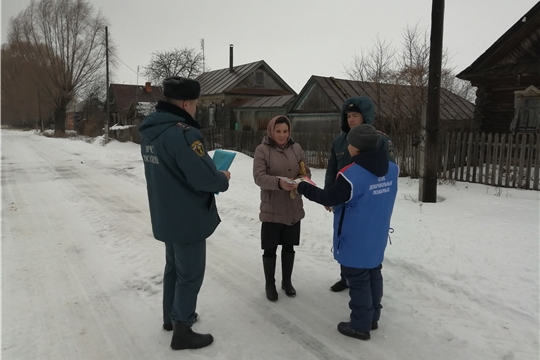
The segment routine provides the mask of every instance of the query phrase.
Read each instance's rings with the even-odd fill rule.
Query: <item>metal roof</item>
[[[132,102],[156,102],[164,99],[163,97],[161,88],[157,86],[151,86],[152,92],[145,92],[145,85],[114,84],[110,84],[111,96],[112,96],[119,110],[127,111],[127,110]]]
[[[259,61],[236,66],[233,66],[233,71],[231,72],[229,68],[222,69],[206,72],[198,76],[196,79],[201,84],[201,95],[206,95],[219,94],[227,92],[235,87],[256,70],[262,67],[286,88],[291,93],[295,93],[293,89],[276,73],[270,67],[265,61],[261,60]],[[249,89],[250,94],[257,90],[266,90],[264,89]],[[261,95],[271,95],[267,94],[261,93]]]
[[[393,115],[386,113],[386,110],[395,108],[396,99],[399,99],[399,106],[404,112],[409,112],[415,102],[414,95],[410,86],[378,83],[357,81],[344,79],[337,79],[333,77],[312,76],[300,93],[297,99],[291,108],[291,112],[296,112],[295,107],[303,101],[309,94],[315,84],[320,87],[335,106],[333,109],[328,109],[328,111],[341,112],[341,107],[345,100],[351,97],[362,96],[367,96],[374,100],[375,104],[380,103],[380,109],[377,109],[380,116],[390,117]],[[474,104],[459,96],[445,89],[441,89],[440,116],[441,120],[464,119],[473,119],[474,115]]]
[[[286,95],[282,96],[278,96],[258,97],[247,99],[241,99],[235,100],[226,105],[231,108],[269,108],[284,107],[288,105],[295,96],[296,95]]]

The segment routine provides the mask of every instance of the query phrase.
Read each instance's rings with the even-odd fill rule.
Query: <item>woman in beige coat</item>
[[[289,297],[296,297],[296,291],[293,286],[291,280],[295,254],[294,247],[300,243],[300,222],[305,216],[303,208],[302,197],[294,193],[294,185],[287,182],[287,178],[294,179],[303,175],[311,176],[310,171],[305,162],[302,148],[291,139],[291,122],[286,116],[276,116],[268,123],[267,134],[254,152],[253,173],[255,183],[261,188],[260,220],[262,221],[261,236],[261,247],[264,251],[263,256],[263,265],[266,283],[265,287],[267,299],[271,301],[277,301],[278,296],[275,284],[276,253],[278,245],[282,246],[281,256],[282,274],[282,288]]]

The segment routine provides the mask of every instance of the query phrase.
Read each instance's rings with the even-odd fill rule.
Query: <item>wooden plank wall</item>
[[[468,132],[440,132],[439,137],[439,179],[485,184],[491,186],[540,190],[540,134],[532,133],[509,134]],[[255,149],[261,142],[266,131],[232,131],[220,129],[203,129],[208,150],[219,148],[235,150],[252,156]],[[418,177],[420,165],[420,143],[418,135],[401,135],[392,137],[395,148],[396,162],[400,167],[400,176]],[[303,148],[309,166],[316,168],[325,168],[332,140],[339,134],[323,133],[303,133],[295,132],[294,138]]]

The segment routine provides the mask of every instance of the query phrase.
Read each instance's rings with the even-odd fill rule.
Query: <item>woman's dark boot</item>
[[[205,347],[209,345],[213,342],[213,336],[209,334],[200,334],[195,332],[189,327],[181,323],[176,323],[173,327],[173,334],[171,344],[171,348],[175,350],[190,349],[197,349]]]
[[[281,255],[282,265],[282,289],[285,290],[287,296],[292,297],[296,297],[296,291],[293,286],[291,280],[293,268],[294,263],[295,253],[283,253],[283,251]]]
[[[270,257],[263,257],[263,264],[265,279],[265,286],[266,296],[268,300],[274,302],[278,300],[278,295],[277,290],[275,284],[275,274],[276,260],[276,256]]]

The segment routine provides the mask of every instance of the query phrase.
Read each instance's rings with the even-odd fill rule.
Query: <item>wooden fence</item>
[[[540,180],[540,134],[490,134],[471,132],[440,132],[439,137],[439,150],[438,155],[440,167],[438,178],[442,179],[484,184],[493,186],[539,190]],[[234,131],[215,129],[203,129],[208,149],[222,148],[234,150],[253,156],[254,150],[261,142],[266,131]],[[419,177],[420,165],[421,137],[417,135],[400,135],[393,137],[396,158],[396,162],[400,167],[400,176]],[[330,146],[334,138],[340,134],[333,133],[294,133],[294,139],[302,146],[309,166],[316,168],[326,168]]]
[[[509,134],[461,133],[446,133],[438,155],[442,165],[439,178],[478,183],[495,186],[538,190],[540,173],[539,134]]]

